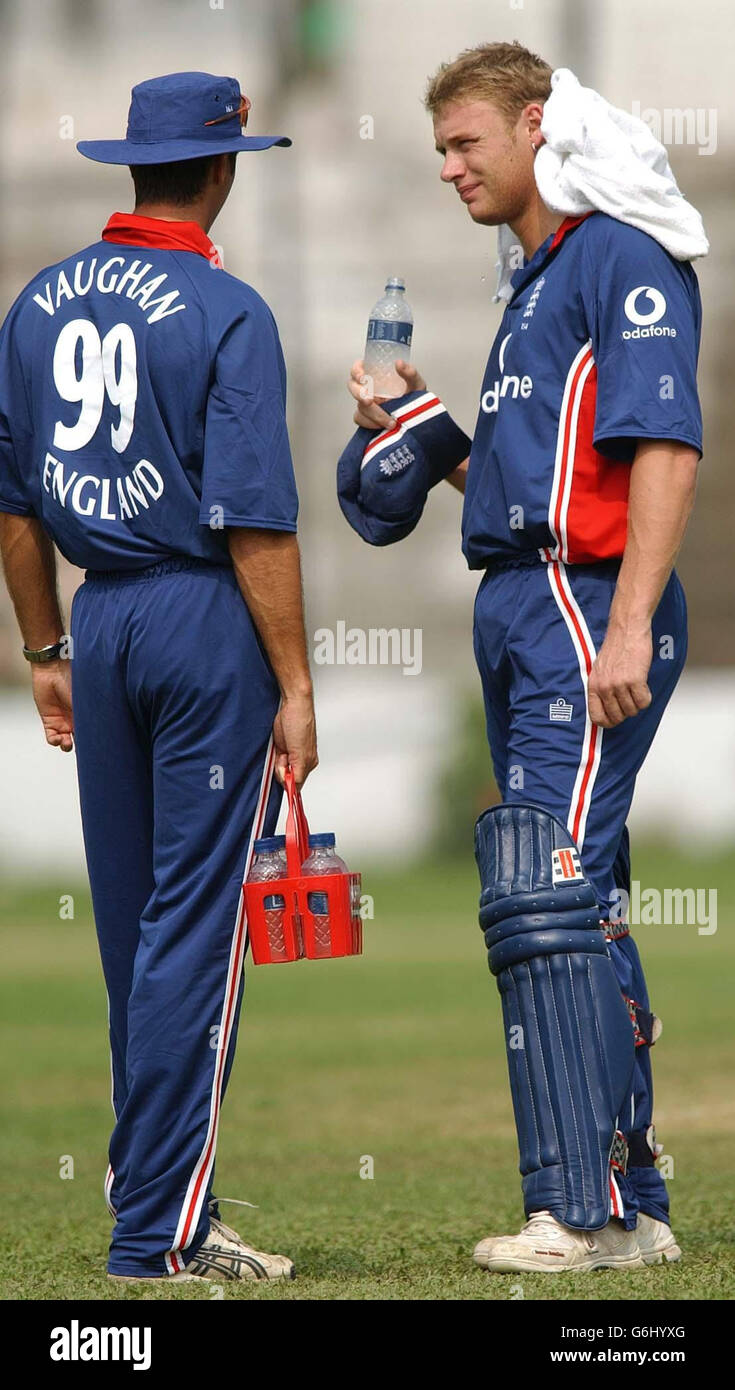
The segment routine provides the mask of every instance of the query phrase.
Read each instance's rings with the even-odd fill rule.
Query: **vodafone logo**
[[[505,375],[504,369],[506,350],[512,334],[508,334],[503,340],[499,348],[498,361],[499,369],[502,375],[500,380],[496,380],[489,389],[484,392],[481,398],[481,408],[485,413],[493,414],[498,411],[501,400],[508,396],[512,399],[520,398],[524,400],[528,399],[532,393],[533,387],[533,382],[530,376]]]
[[[676,329],[658,323],[667,311],[667,302],[662,292],[654,287],[644,285],[636,287],[628,293],[624,302],[624,312],[627,320],[637,326],[632,330],[624,329],[621,336],[624,340],[666,336],[676,337]]]
[[[499,353],[499,368],[502,374],[504,371],[505,354],[508,343],[513,333],[509,333],[503,340],[500,346]]]
[[[658,322],[663,316],[666,311],[666,301],[664,295],[654,287],[640,286],[631,291],[626,298],[624,306],[626,317],[633,323],[640,326],[647,326]],[[648,312],[641,313],[637,306],[638,298],[644,294],[653,306]]]

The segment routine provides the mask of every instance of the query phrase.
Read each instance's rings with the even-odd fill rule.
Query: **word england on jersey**
[[[51,280],[46,282],[43,293],[35,293],[32,300],[51,318],[65,302],[86,295],[93,289],[102,294],[118,294],[134,301],[145,314],[148,323],[152,324],[186,308],[177,289],[172,289],[156,298],[153,297],[168,279],[168,274],[162,273],[146,279],[153,269],[151,262],[143,263],[137,258],[128,264],[125,256],[115,254],[98,265],[98,257],[92,257],[88,263],[83,258],[76,262],[70,279],[63,269],[56,274],[55,286]]]
[[[141,507],[147,510],[151,499],[156,502],[164,492],[164,482],[158,470],[146,459],[139,460],[125,476],[115,479],[115,489],[112,493],[112,480],[67,467],[51,453],[47,451],[42,478],[44,489],[63,507],[70,506],[79,516],[95,516],[102,520],[127,519],[138,514]]]

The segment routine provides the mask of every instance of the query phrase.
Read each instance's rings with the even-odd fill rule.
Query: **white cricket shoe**
[[[273,1280],[283,1278],[293,1279],[295,1275],[294,1263],[286,1256],[257,1251],[245,1243],[240,1235],[217,1219],[210,1217],[210,1232],[196,1254],[187,1264],[184,1272],[201,1278],[232,1280]]]
[[[641,1255],[646,1265],[652,1265],[680,1261],[682,1252],[676,1241],[671,1228],[665,1223],[639,1211],[635,1233],[637,1237]]]
[[[244,1281],[290,1279],[296,1277],[293,1263],[288,1257],[257,1251],[245,1243],[236,1231],[211,1216],[209,1232],[203,1243],[182,1272],[173,1275],[153,1276],[159,1282],[187,1282],[197,1279],[225,1281]],[[123,1282],[152,1282],[143,1276],[129,1276],[110,1274],[109,1278]]]
[[[546,1210],[533,1213],[518,1235],[485,1238],[475,1247],[473,1258],[481,1266],[493,1272],[546,1272],[585,1271],[603,1267],[623,1269],[645,1268],[635,1231],[626,1231],[616,1219],[611,1219],[605,1227],[595,1231],[580,1230],[563,1225]]]

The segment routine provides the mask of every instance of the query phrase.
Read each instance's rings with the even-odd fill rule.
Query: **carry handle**
[[[288,811],[285,831],[286,855],[289,877],[295,878],[300,876],[302,864],[309,852],[309,829],[302,803],[301,795],[295,784],[295,774],[289,766],[285,773],[285,787],[288,800]]]

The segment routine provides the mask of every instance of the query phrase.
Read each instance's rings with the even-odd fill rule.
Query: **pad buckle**
[[[630,928],[628,923],[624,922],[613,922],[606,920],[599,923],[602,929],[608,942],[620,939],[630,934]]]
[[[616,1129],[610,1153],[610,1161],[611,1167],[619,1172],[624,1176],[627,1174],[628,1162],[628,1145],[624,1136],[621,1131]]]

